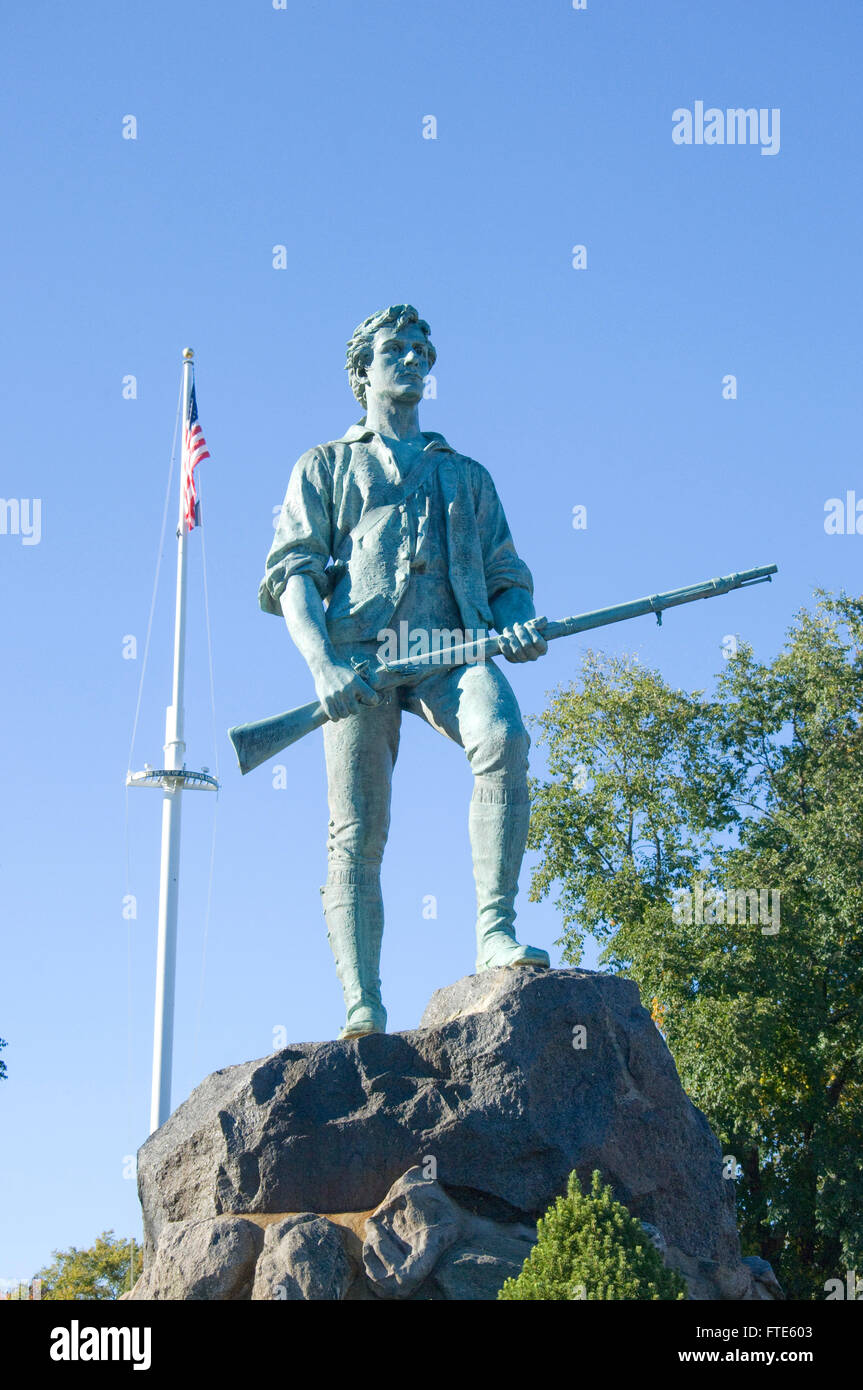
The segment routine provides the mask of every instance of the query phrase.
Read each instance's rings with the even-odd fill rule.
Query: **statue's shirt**
[[[303,454],[294,467],[259,591],[260,606],[269,613],[281,614],[279,600],[291,574],[308,574],[328,604],[326,622],[333,642],[373,642],[393,620],[435,618],[441,627],[458,616],[462,628],[475,630],[493,625],[490,604],[498,593],[515,586],[534,591],[530,571],[517,554],[499,498],[488,471],[476,461],[457,453],[440,434],[425,432],[425,450],[416,450],[409,469],[426,453],[436,456],[416,494],[401,501],[398,490],[406,478],[383,438],[360,421],[340,439],[316,447]],[[374,510],[369,527],[352,536],[362,519]],[[436,617],[443,600],[456,606]]]
[[[393,614],[392,627],[401,632],[400,624],[406,623],[408,632],[423,631],[431,645],[434,630],[452,630],[461,627],[461,613],[450,581],[445,506],[440,480],[435,469],[406,501],[406,511],[411,534],[411,574],[406,588]],[[420,450],[402,449],[395,452],[403,479],[418,465]],[[390,441],[384,443],[392,449]]]

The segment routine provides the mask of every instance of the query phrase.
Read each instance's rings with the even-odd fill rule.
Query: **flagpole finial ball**
[[[194,351],[190,348],[185,348],[183,351],[183,358],[188,361],[192,360],[194,356]]]

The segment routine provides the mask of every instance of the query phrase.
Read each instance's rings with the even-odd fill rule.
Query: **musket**
[[[661,625],[664,610],[702,599],[711,598],[770,580],[779,567],[774,564],[756,568],[556,621],[547,621],[536,625],[536,631],[549,641],[653,613]],[[501,637],[489,635],[471,642],[437,648],[421,655],[394,661],[382,659],[352,660],[351,664],[359,676],[377,692],[417,682],[446,667],[481,663],[501,653]],[[329,717],[321,703],[315,701],[289,711],[252,723],[235,726],[228,732],[244,775],[328,721]]]

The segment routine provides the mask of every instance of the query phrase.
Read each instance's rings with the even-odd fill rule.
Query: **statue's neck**
[[[376,399],[368,401],[366,415],[366,427],[378,433],[400,441],[416,438],[420,433],[417,404],[398,402],[386,399]]]

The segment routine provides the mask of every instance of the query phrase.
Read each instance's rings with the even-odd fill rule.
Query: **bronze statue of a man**
[[[477,971],[502,966],[549,966],[547,952],[517,943],[514,930],[515,901],[530,817],[527,780],[529,742],[514,693],[494,661],[442,668],[415,688],[406,685],[380,696],[356,673],[350,658],[373,655],[388,634],[461,630],[475,636],[492,626],[505,640],[504,654],[509,661],[535,660],[548,649],[536,626],[531,573],[516,551],[492,478],[481,464],[456,452],[441,435],[419,429],[418,407],[435,355],[428,324],[404,303],[373,314],[356,329],[348,345],[347,368],[352,388],[367,414],[341,438],[306,451],[294,466],[260,591],[261,607],[282,616],[314,679],[317,694],[331,720],[324,727],[330,815],[327,883],[321,890],[328,933],[347,1008],[343,1039],[386,1030],[379,972],[384,917],[379,875],[389,827],[392,778],[404,709],[417,715],[465,749],[474,779],[468,822],[477,898]]]

